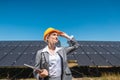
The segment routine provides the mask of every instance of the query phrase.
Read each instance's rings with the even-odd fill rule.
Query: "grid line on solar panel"
[[[101,47],[99,45],[101,45],[101,44],[100,44],[101,42],[99,42],[99,45],[97,44],[98,46],[97,47]],[[95,50],[96,53],[98,51],[98,52],[101,51],[100,49],[99,51],[98,50]],[[105,45],[103,45],[103,42],[102,42],[102,46],[105,46]],[[105,52],[105,50],[102,49],[103,52]],[[96,48],[95,46],[92,45],[92,47],[95,47]],[[91,45],[89,42],[88,45]],[[90,51],[88,55],[90,55]],[[94,45],[96,45],[96,43]],[[93,60],[95,62],[95,60]],[[98,48],[101,49],[101,48]],[[91,58],[92,59],[92,58]],[[106,60],[106,59],[105,59]]]
[[[95,51],[93,55],[93,53],[88,55],[91,57],[91,60],[92,58],[96,66],[101,66],[105,65],[106,66],[110,66],[110,64],[108,63],[106,63],[106,59],[102,57],[99,53],[98,48],[100,49],[101,48],[99,46],[95,47],[96,46],[91,46],[89,47]],[[91,45],[91,43],[87,43],[90,45]],[[100,51],[101,51],[102,50],[100,50]],[[105,51],[104,50],[104,52],[105,52]]]
[[[88,55],[87,53],[86,55],[86,52],[83,47],[81,47],[82,51],[85,52],[82,56],[82,54],[78,54],[78,56],[76,53],[75,57],[78,61],[78,64],[81,65],[81,64],[84,65],[88,66],[89,65],[93,65],[91,66],[95,65],[93,61]],[[79,51],[79,48],[78,49]],[[86,63],[87,63],[87,64],[86,65]]]
[[[4,63],[8,62],[7,63],[11,61],[11,59],[14,59],[9,57],[11,56],[8,56],[13,53],[11,51],[15,49],[17,47],[14,47],[14,48],[10,50],[10,51],[5,54],[4,53],[0,60],[0,64],[3,65],[5,65],[3,64],[8,65],[6,64]],[[15,55],[15,57],[16,57],[16,56]]]
[[[17,59],[17,63],[13,65],[15,66],[19,66],[25,64],[23,63],[34,64],[33,62],[37,51],[38,50],[44,47],[43,46],[45,46],[45,44],[41,42],[40,46],[35,46],[37,47],[33,46],[30,46],[25,49],[22,53],[24,53]],[[34,44],[33,42],[29,45]],[[41,47],[41,46],[42,46],[42,47]]]
[[[120,64],[119,60],[114,57],[114,56],[107,54],[102,54],[112,65],[113,66],[119,66]]]
[[[94,65],[90,60],[86,54],[76,54],[75,57],[76,58],[79,65],[80,66],[91,66],[89,65],[93,66]]]

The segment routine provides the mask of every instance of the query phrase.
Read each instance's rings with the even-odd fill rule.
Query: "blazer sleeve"
[[[35,61],[35,67],[38,69],[40,69],[40,65],[41,55],[42,50],[38,50],[40,51],[37,51]],[[39,75],[36,71],[33,71],[33,74],[36,79],[39,80],[40,76]]]
[[[79,47],[79,43],[73,38],[69,40],[68,41],[69,47],[65,47],[65,50],[67,54],[71,52],[72,51],[73,51]]]

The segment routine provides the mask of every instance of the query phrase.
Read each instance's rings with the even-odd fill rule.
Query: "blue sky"
[[[120,41],[120,1],[118,0],[0,0],[0,41],[5,40],[42,40],[44,31],[49,27],[53,27],[69,34],[70,35],[74,35],[77,40],[94,41]]]

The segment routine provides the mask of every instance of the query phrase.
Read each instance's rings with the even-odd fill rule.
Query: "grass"
[[[119,74],[107,73],[103,73],[101,77],[88,77],[78,78],[74,78],[71,80],[120,80],[120,74],[118,73]],[[19,80],[37,80],[33,78],[28,78],[30,79],[16,79]],[[0,79],[1,80],[10,80],[8,79]]]
[[[89,77],[77,78],[73,78],[73,80],[120,80],[120,74],[116,74],[110,73],[112,74],[108,73],[110,74],[104,73],[103,73],[101,77]]]
[[[70,61],[74,63],[69,64],[69,67],[73,68],[72,67],[75,67],[75,68],[71,69],[72,71],[76,73],[73,74],[79,77],[78,78],[73,78],[72,80],[120,80],[120,68],[115,67],[115,68],[113,67],[113,68],[104,68],[102,69],[102,68],[98,68],[99,69],[99,71],[102,71],[100,72],[101,74],[100,74],[100,77],[95,77],[95,76],[94,77],[86,77],[89,76],[90,76],[85,74],[83,75],[84,77],[81,77],[78,75],[79,74],[79,71],[88,73],[86,70],[86,69],[88,69],[88,67],[75,67],[75,66],[79,65],[75,61]],[[13,68],[11,69],[11,68],[9,69],[9,68],[5,68],[3,69],[3,72],[1,71],[2,74],[4,72],[4,75],[0,74],[0,76],[3,76],[1,78],[3,77],[3,78],[6,78],[7,75],[6,75],[8,73],[7,71],[9,71],[10,74],[13,75],[13,74],[10,73],[15,73],[24,70],[21,68],[20,69]],[[26,69],[24,71],[27,71],[27,73],[26,72],[24,72],[16,76],[23,76],[23,75],[21,75],[21,74],[27,74],[27,73],[30,73],[32,70],[29,69]],[[25,79],[22,77],[22,79],[14,79],[14,80],[37,80],[35,78],[28,78],[28,79]],[[11,80],[11,79],[0,79],[0,80]],[[93,74],[97,74],[95,72],[92,72]],[[75,69],[75,71],[73,71]],[[76,70],[77,72],[75,72]],[[17,71],[15,72],[15,71]],[[15,76],[15,75],[14,75]],[[28,75],[27,75],[28,76]]]

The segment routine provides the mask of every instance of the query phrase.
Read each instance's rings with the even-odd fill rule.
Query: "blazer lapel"
[[[43,53],[45,54],[44,55],[47,63],[49,63],[49,53],[47,51]]]
[[[56,52],[59,54],[63,59],[63,52],[60,50]]]

